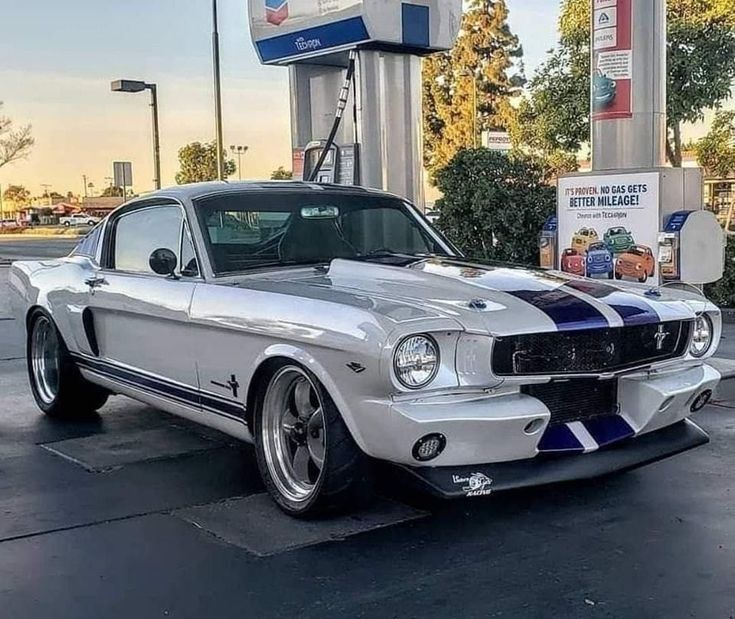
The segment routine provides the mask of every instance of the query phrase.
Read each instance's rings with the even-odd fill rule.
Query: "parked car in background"
[[[561,261],[561,270],[565,272],[581,276],[585,276],[585,257],[576,250],[571,248],[567,248],[562,252]]]
[[[425,216],[428,221],[432,224],[435,224],[437,220],[438,220],[440,216],[440,212],[437,210],[430,210],[425,212]]]
[[[550,271],[469,261],[410,204],[396,196],[362,188],[301,183],[218,183],[177,186],[125,203],[91,231],[67,258],[12,263],[9,279],[11,305],[26,334],[27,366],[33,398],[45,414],[69,420],[102,407],[110,393],[125,395],[255,444],[255,459],[267,490],[286,513],[303,517],[355,506],[370,497],[373,462],[389,463],[395,476],[404,476],[442,497],[483,497],[501,490],[596,476],[652,462],[705,443],[708,437],[688,417],[706,405],[721,375],[705,361],[716,350],[721,331],[720,310],[695,293],[662,288],[649,298],[638,284],[598,282]],[[590,271],[611,268],[611,257],[603,242],[590,247]]]
[[[597,231],[592,228],[582,228],[575,234],[573,236],[571,240],[571,248],[581,254],[585,253],[591,244],[597,242],[599,238]]]
[[[102,219],[83,213],[75,213],[68,216],[59,218],[59,223],[67,227],[85,225],[92,226],[100,222]]]
[[[607,230],[604,235],[603,239],[609,250],[614,254],[618,254],[628,250],[636,244],[631,233],[625,227],[614,227]]]
[[[635,245],[629,249],[618,257],[615,266],[615,275],[616,279],[622,279],[623,276],[637,279],[641,284],[655,274],[655,260],[652,250],[648,247],[640,245]]]
[[[598,275],[606,275],[608,279],[612,279],[614,273],[613,256],[604,242],[597,242],[590,245],[585,258],[586,276],[591,277]]]

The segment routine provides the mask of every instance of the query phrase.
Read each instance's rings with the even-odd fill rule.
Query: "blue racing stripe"
[[[603,302],[618,313],[626,326],[630,326],[660,323],[662,319],[653,306],[640,296],[626,292],[609,285],[589,280],[575,280],[571,279],[563,285],[593,297]]]
[[[584,452],[584,447],[566,424],[561,424],[548,427],[541,439],[538,445],[538,451],[546,453],[558,452],[573,453],[580,453]]]
[[[582,422],[584,426],[601,448],[608,445],[633,436],[636,432],[621,415],[611,415],[590,419]]]
[[[545,291],[525,290],[503,290],[504,293],[509,294],[527,302],[544,313],[552,319],[560,331],[599,328],[606,328],[611,325],[602,313],[589,303],[564,291],[560,288]]]
[[[155,377],[125,368],[96,359],[75,355],[78,364],[110,378],[121,381],[146,391],[172,399],[191,406],[202,406],[211,412],[241,419],[244,419],[244,406],[238,402],[226,399],[210,393],[203,393],[196,389],[177,384]]]

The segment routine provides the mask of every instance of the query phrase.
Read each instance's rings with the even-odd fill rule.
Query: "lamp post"
[[[230,149],[233,154],[237,155],[238,165],[238,179],[242,181],[241,164],[241,157],[248,151],[249,147],[241,145],[231,145]]]
[[[215,102],[215,123],[216,137],[217,159],[217,176],[218,180],[224,180],[224,166],[225,168],[224,155],[222,117],[221,84],[220,63],[219,42],[218,23],[217,0],[212,0],[213,31],[212,35],[213,57],[214,94]]]
[[[154,185],[155,189],[161,189],[160,150],[159,127],[157,91],[157,85],[152,83],[147,83],[142,81],[128,80],[121,79],[111,82],[111,91],[116,92],[138,93],[146,90],[150,90],[150,102],[152,118],[153,138],[154,164]]]

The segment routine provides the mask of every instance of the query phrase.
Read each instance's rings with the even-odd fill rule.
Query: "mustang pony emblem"
[[[654,334],[654,338],[656,341],[656,350],[660,351],[663,349],[663,345],[665,340],[669,335],[664,329],[664,325],[659,325],[656,334]]]

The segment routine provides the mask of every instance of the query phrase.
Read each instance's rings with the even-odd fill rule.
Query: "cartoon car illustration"
[[[585,257],[576,250],[572,248],[567,248],[562,252],[561,261],[561,271],[581,276],[585,276]]]
[[[618,257],[615,268],[615,279],[622,279],[623,276],[637,279],[641,284],[655,274],[655,260],[652,250],[648,247],[640,245],[635,245],[629,249]]]
[[[612,227],[605,232],[603,239],[609,250],[614,254],[622,253],[633,247],[635,245],[635,241],[631,233],[625,227]]]
[[[595,109],[602,109],[610,106],[616,97],[617,86],[616,81],[608,77],[597,69],[593,78],[593,103]]]
[[[591,277],[597,275],[607,275],[608,279],[612,279],[614,274],[613,256],[604,242],[597,242],[590,245],[586,255],[586,276]]]
[[[575,250],[580,254],[584,254],[592,243],[599,241],[599,237],[597,231],[592,228],[583,228],[573,235],[571,242],[571,248]]]

